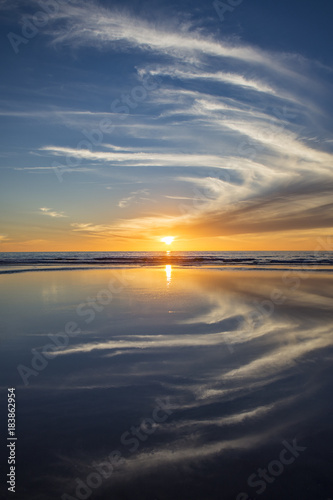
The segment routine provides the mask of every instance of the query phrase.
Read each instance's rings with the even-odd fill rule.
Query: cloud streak
[[[51,208],[44,207],[39,209],[41,211],[42,215],[46,215],[55,218],[63,218],[68,216],[63,213],[64,212],[58,212],[51,209]]]

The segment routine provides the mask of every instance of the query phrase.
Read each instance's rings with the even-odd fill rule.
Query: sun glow
[[[165,244],[169,245],[173,242],[175,238],[172,236],[168,236],[163,238],[162,237],[161,242],[167,243]]]

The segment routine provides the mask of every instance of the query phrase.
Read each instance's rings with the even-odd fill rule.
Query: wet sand
[[[333,496],[332,368],[333,362],[333,274],[324,272],[219,270],[215,269],[185,269],[166,266],[162,268],[41,272],[2,275],[0,279],[2,330],[1,355],[1,388],[16,387],[18,442],[17,486],[18,496],[27,499],[80,498],[113,499],[220,499],[246,500],[251,498],[325,500]]]

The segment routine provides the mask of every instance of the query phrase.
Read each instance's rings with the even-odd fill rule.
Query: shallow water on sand
[[[167,265],[162,268],[81,270],[14,274],[5,274],[0,277],[2,331],[1,352],[1,385],[5,400],[7,387],[17,387],[17,497],[27,499],[79,498],[155,500],[194,499],[245,500],[250,498],[320,500],[333,499],[333,400],[332,396],[333,336],[332,327],[333,273],[286,271],[234,271],[207,269],[182,269]],[[1,411],[1,437],[6,435],[5,402]],[[6,499],[7,488],[3,481],[2,488]]]

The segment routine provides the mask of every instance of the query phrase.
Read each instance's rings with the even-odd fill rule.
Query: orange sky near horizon
[[[71,232],[67,235],[58,239],[50,238],[45,239],[41,233],[40,238],[28,239],[2,239],[0,247],[0,252],[35,252],[98,251],[333,251],[333,239],[330,232],[323,230],[314,230],[312,231],[301,231],[267,234],[236,235],[221,237],[189,238],[183,238],[179,235],[175,235],[174,241],[169,245],[160,240],[170,234],[162,233],[155,237],[139,239],[135,237],[131,238],[94,237],[94,238]]]

